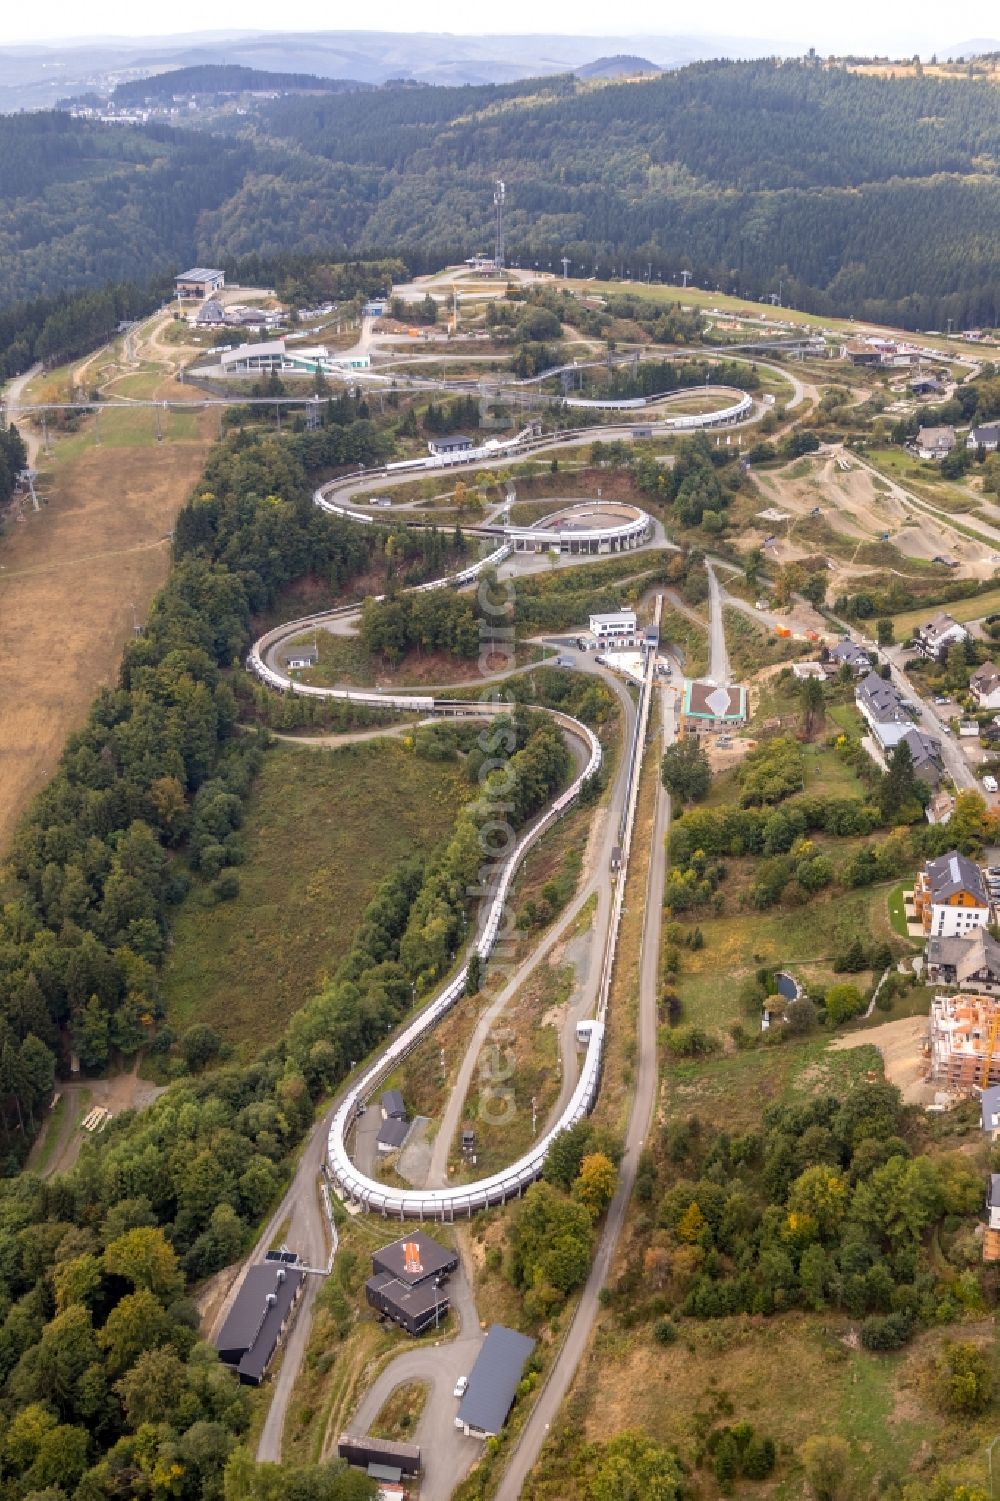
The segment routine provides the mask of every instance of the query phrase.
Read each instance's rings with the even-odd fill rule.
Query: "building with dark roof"
[[[485,1439],[499,1434],[506,1421],[527,1361],[537,1344],[534,1339],[500,1325],[494,1325],[489,1329],[469,1377],[469,1383],[456,1416],[456,1426],[463,1427],[466,1435]]]
[[[414,1286],[428,1278],[447,1276],[456,1270],[459,1264],[459,1257],[456,1251],[440,1244],[420,1230],[414,1230],[372,1254],[372,1272],[387,1272]]]
[[[974,451],[981,447],[987,452],[995,452],[1000,446],[1000,424],[989,424],[972,428],[968,434],[966,446],[969,450]]]
[[[318,644],[314,641],[309,643],[297,643],[288,648],[285,654],[285,664],[287,669],[306,669],[315,666],[319,661]]]
[[[432,455],[452,454],[471,450],[473,446],[473,440],[465,434],[456,433],[434,437],[428,441],[428,451]]]
[[[1000,1135],[1000,1085],[995,1085],[983,1089],[981,1096],[981,1129],[992,1141],[996,1141]]]
[[[412,1335],[419,1335],[429,1328],[437,1328],[447,1318],[450,1308],[450,1297],[438,1284],[437,1279],[430,1278],[417,1285],[411,1285],[390,1273],[380,1272],[368,1279],[365,1287],[367,1303],[379,1312],[404,1328]]]
[[[379,1128],[376,1144],[379,1153],[385,1154],[400,1150],[405,1143],[410,1131],[411,1124],[408,1120],[390,1117],[382,1122]]]
[[[971,675],[969,685],[970,693],[981,710],[994,710],[1000,708],[1000,669],[990,660],[978,667]]]
[[[303,1288],[306,1273],[296,1266],[267,1262],[249,1266],[230,1311],[216,1340],[216,1347],[222,1362],[234,1368],[242,1383],[259,1385],[278,1346]]]
[[[421,1466],[421,1454],[418,1446],[366,1436],[342,1434],[338,1441],[338,1455],[349,1465],[367,1469],[373,1464],[398,1470],[401,1475],[414,1476],[419,1474]]]
[[[406,1109],[403,1096],[400,1090],[394,1088],[383,1091],[380,1102],[381,1115],[383,1120],[393,1118],[406,1120]]]
[[[449,1312],[450,1300],[443,1286],[447,1278],[460,1265],[457,1252],[441,1245],[419,1230],[415,1230],[372,1254],[372,1275],[366,1283],[366,1301],[381,1314],[399,1324],[410,1333],[416,1335],[431,1327],[438,1327]]]
[[[824,661],[833,670],[838,671],[845,665],[849,666],[856,676],[870,671],[872,667],[871,657],[864,649],[849,639],[844,639],[828,650],[824,656]]]
[[[926,784],[932,792],[937,788],[945,775],[943,755],[940,741],[935,737],[915,727],[906,732],[899,743],[905,743],[909,748],[915,776]]]
[[[926,657],[940,662],[944,661],[951,646],[970,639],[970,632],[947,612],[939,612],[926,623],[914,631],[913,639],[916,646]]]
[[[981,993],[1000,986],[1000,944],[982,927],[976,927],[973,932],[948,937],[932,935],[928,940],[924,957],[925,971],[928,983],[951,985]]]

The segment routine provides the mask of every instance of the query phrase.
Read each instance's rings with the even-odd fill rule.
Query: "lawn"
[[[703,1027],[723,1029],[737,1019],[752,1027],[740,1013],[739,992],[741,982],[760,968],[790,967],[793,972],[825,984],[833,976],[829,966],[835,950],[846,948],[856,934],[868,939],[881,936],[888,923],[885,905],[885,885],[817,897],[805,907],[775,907],[766,912],[747,911],[721,917],[690,917],[684,927],[699,926],[706,945],[693,951],[681,946],[681,969],[674,985],[684,1007],[684,1021]]]
[[[395,739],[362,743],[331,751],[281,745],[271,750],[248,804],[243,836],[247,862],[238,868],[241,888],[235,900],[212,907],[200,905],[196,891],[179,913],[163,981],[168,1020],[179,1031],[199,1020],[210,1024],[245,1056],[252,1056],[278,1039],[290,1015],[312,994],[348,950],[359,919],[377,884],[400,859],[417,849],[433,850],[447,838],[468,786],[457,765],[423,760]]]
[[[940,608],[960,622],[965,623],[1000,611],[1000,588],[993,588],[970,597],[956,600],[941,606],[925,606],[921,609],[903,612],[893,617],[896,641],[905,641],[914,628],[926,622]]]
[[[890,924],[894,932],[899,936],[912,942],[908,933],[903,898],[904,889],[912,889],[912,881],[898,883],[892,888],[888,895],[887,901]]]

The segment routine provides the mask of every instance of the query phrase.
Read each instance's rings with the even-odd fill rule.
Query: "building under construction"
[[[953,996],[937,995],[932,1002],[930,1014],[930,1072],[932,1081],[948,1091],[962,1093],[1000,1084],[1000,999],[976,994]]]

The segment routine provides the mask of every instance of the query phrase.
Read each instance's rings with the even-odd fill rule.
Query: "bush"
[[[675,1058],[696,1058],[709,1056],[720,1048],[718,1039],[702,1029],[692,1025],[679,1027],[668,1033],[664,1040],[665,1047]]]
[[[932,1371],[932,1385],[937,1403],[943,1412],[959,1417],[973,1417],[983,1413],[990,1405],[993,1395],[993,1378],[991,1364],[986,1355],[974,1344],[948,1342],[935,1362]]]
[[[912,1318],[908,1313],[901,1311],[884,1316],[873,1315],[863,1322],[860,1333],[861,1344],[864,1348],[874,1352],[895,1350],[901,1348],[911,1337],[913,1330]]]
[[[212,891],[217,901],[226,901],[234,899],[239,894],[240,888],[239,876],[233,870],[224,870],[212,884]]]
[[[678,1330],[676,1325],[670,1318],[663,1318],[658,1320],[654,1326],[653,1333],[655,1339],[661,1345],[666,1346],[675,1342],[678,1337]]]

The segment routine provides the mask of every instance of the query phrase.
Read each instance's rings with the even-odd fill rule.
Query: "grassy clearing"
[[[805,657],[815,650],[813,643],[777,636],[742,611],[731,606],[723,606],[723,619],[727,647],[731,668],[737,678],[747,678],[753,676],[763,668]]]
[[[705,947],[692,951],[682,947],[681,969],[673,985],[683,1004],[683,1021],[720,1031],[741,1018],[738,993],[741,982],[762,967],[790,967],[794,973],[820,984],[832,979],[831,959],[859,933],[871,940],[887,935],[889,926],[886,902],[887,885],[852,891],[836,891],[816,897],[804,908],[739,911],[719,917],[697,916]],[[693,926],[697,915],[691,913],[689,925]],[[848,848],[842,840],[837,851]]]
[[[1000,611],[1000,588],[992,588],[973,596],[948,603],[940,607],[959,622],[966,623]],[[893,617],[896,640],[905,640],[915,628],[926,622],[938,607],[924,605],[922,609],[903,612]]]
[[[361,743],[330,752],[283,745],[272,750],[248,804],[243,836],[247,859],[239,869],[241,889],[235,900],[208,909],[193,898],[180,911],[163,980],[169,1022],[179,1031],[197,1021],[208,1022],[245,1055],[252,1055],[278,1038],[289,1016],[320,985],[349,947],[357,921],[379,881],[398,860],[417,849],[430,850],[445,840],[469,788],[456,766],[423,760],[395,739]]]
[[[429,1392],[429,1386],[427,1382],[415,1381],[401,1384],[389,1397],[376,1417],[369,1431],[372,1436],[395,1442],[404,1442],[415,1427],[424,1409]]]
[[[549,1111],[558,1097],[560,1086],[558,1025],[545,1022],[548,1012],[565,1004],[573,989],[573,968],[545,963],[535,970],[492,1030],[479,1077],[474,1079],[465,1102],[465,1118],[476,1123],[476,1166],[467,1165],[460,1151],[452,1151],[450,1166],[455,1182],[492,1174],[526,1153],[544,1128]]]
[[[876,1355],[846,1345],[847,1320],[797,1313],[770,1321],[727,1319],[683,1327],[681,1340],[664,1350],[649,1335],[601,1327],[590,1359],[536,1472],[544,1482],[525,1490],[526,1501],[577,1497],[562,1469],[562,1488],[557,1488],[558,1454],[579,1439],[593,1442],[625,1428],[637,1428],[675,1447],[686,1462],[695,1462],[703,1428],[744,1420],[774,1440],[779,1460],[771,1481],[738,1490],[778,1501],[797,1501],[804,1493],[804,1476],[796,1453],[804,1438],[814,1433],[842,1435],[851,1447],[851,1468],[844,1496],[865,1497],[878,1494],[891,1482],[922,1470],[927,1464],[955,1466],[955,1475],[982,1483],[989,1417],[960,1427],[941,1418],[919,1390],[922,1372],[943,1337],[937,1332],[920,1336],[904,1354]],[[985,1325],[962,1329],[962,1336],[983,1344],[990,1336]]]

